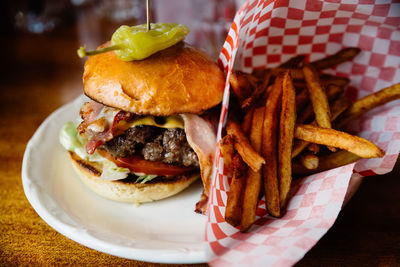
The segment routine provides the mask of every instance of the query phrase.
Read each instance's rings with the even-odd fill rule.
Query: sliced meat
[[[204,193],[207,197],[209,192],[213,165],[214,161],[214,156],[216,148],[216,136],[213,125],[210,121],[203,118],[197,115],[191,114],[185,114],[181,115],[184,120],[185,130],[187,140],[189,144],[193,149],[196,153],[199,160],[200,164],[201,177],[204,185]]]
[[[141,154],[146,160],[155,161],[161,161],[165,163],[181,166],[192,167],[199,167],[199,162],[196,154],[187,142],[185,132],[181,129],[166,129],[150,126],[137,126],[129,129],[123,134],[114,138],[103,145],[99,148],[107,151],[115,157],[125,157],[132,156],[135,154]]]
[[[185,166],[199,166],[197,156],[193,150],[189,145],[187,141],[185,132],[180,129],[169,129],[164,132],[163,136],[164,158],[164,162],[170,163],[181,162]]]
[[[158,136],[151,142],[146,143],[143,148],[141,152],[144,158],[144,159],[152,161],[163,161],[163,155],[164,153],[162,141],[163,135],[161,134]]]
[[[97,117],[103,108],[104,106],[101,104],[94,101],[88,101],[83,104],[80,110],[80,115],[83,121],[82,122],[78,127],[77,129],[80,134],[84,134],[84,133],[89,125],[97,120]]]
[[[120,121],[127,120],[129,121],[132,117],[132,114],[128,113],[124,111],[119,111],[115,116],[113,120],[112,125],[108,127],[102,132],[100,132],[92,133],[90,138],[88,142],[86,143],[85,147],[88,154],[92,154],[95,152],[96,148],[100,146],[106,142],[121,134],[121,130],[117,128],[117,126]]]

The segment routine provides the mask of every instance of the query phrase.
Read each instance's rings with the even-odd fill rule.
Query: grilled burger
[[[222,99],[225,80],[222,71],[202,52],[184,43],[184,41],[142,60],[129,62],[119,60],[113,51],[90,57],[85,63],[83,79],[84,93],[93,100],[83,104],[80,111],[80,120],[76,123],[68,122],[60,132],[60,141],[68,151],[71,161],[83,182],[101,196],[118,201],[139,203],[162,199],[180,192],[201,176],[207,195],[216,143],[215,128],[215,115],[208,110],[220,103]]]

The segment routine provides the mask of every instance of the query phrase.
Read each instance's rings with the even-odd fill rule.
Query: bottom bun
[[[200,173],[190,174],[187,176],[181,176],[170,179],[165,179],[161,181],[152,183],[136,183],[132,181],[117,180],[113,181],[100,178],[101,172],[101,164],[94,162],[90,162],[82,159],[73,152],[69,151],[69,155],[75,169],[84,184],[98,194],[105,198],[121,202],[140,203],[149,202],[166,198],[176,194],[182,191],[200,177]]]

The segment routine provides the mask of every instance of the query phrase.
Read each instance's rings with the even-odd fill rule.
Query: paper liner
[[[327,1],[305,0],[288,1],[254,0],[245,3],[236,14],[220,55],[219,62],[226,72],[227,76],[218,133],[218,141],[227,115],[229,99],[229,79],[233,65],[238,69],[249,71],[256,67],[275,66],[295,55],[302,54],[309,55],[308,61],[319,59],[337,52],[342,48],[352,46],[361,48],[362,52],[351,62],[347,62],[324,72],[351,78],[351,83],[346,92],[347,96],[356,99],[393,84],[400,82],[400,5],[386,1],[343,1],[335,0]],[[393,102],[369,112],[352,124],[352,131],[374,142],[387,152],[385,157],[376,159],[364,159],[349,165],[320,173],[295,181],[291,192],[292,196],[285,215],[278,220],[266,215],[264,202],[260,201],[256,224],[244,235],[223,220],[229,185],[224,174],[223,160],[217,148],[215,166],[209,201],[208,220],[206,227],[206,250],[208,262],[212,266],[289,266],[301,259],[332,226],[340,211],[351,179],[390,172],[393,168],[400,150],[400,101]]]

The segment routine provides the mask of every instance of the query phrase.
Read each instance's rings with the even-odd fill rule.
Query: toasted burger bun
[[[89,57],[85,64],[83,80],[85,94],[91,98],[106,105],[130,112],[142,115],[167,116],[182,113],[191,113],[198,114],[220,103],[222,99],[225,81],[223,73],[216,64],[210,60],[206,54],[180,41],[180,43],[159,52],[143,60],[125,62],[119,59],[113,51]],[[100,47],[109,46],[108,42]]]
[[[124,182],[121,180],[112,181],[103,179],[100,178],[101,172],[101,166],[99,163],[86,161],[82,159],[73,152],[69,151],[69,155],[75,169],[84,184],[101,196],[113,200],[121,202],[138,203],[150,202],[153,201],[163,199],[176,194],[183,190],[200,177],[200,174],[191,174],[188,176],[181,176],[171,180],[153,183],[145,183],[145,184],[130,182]]]

